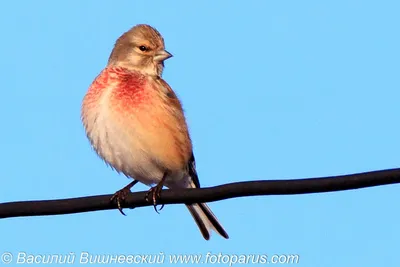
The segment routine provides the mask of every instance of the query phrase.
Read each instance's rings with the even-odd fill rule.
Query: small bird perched
[[[96,153],[117,172],[120,172],[135,180],[113,195],[112,200],[117,200],[118,206],[121,212],[120,202],[129,191],[133,185],[139,181],[149,186],[157,184],[148,191],[152,196],[154,206],[163,186],[173,189],[180,188],[200,188],[200,183],[197,174],[190,136],[182,107],[179,99],[167,83],[161,78],[165,60],[173,56],[165,50],[163,38],[157,30],[148,25],[141,24],[135,26],[118,38],[109,58],[107,66],[95,79],[88,90],[83,100],[81,114],[82,121],[88,138]],[[186,205],[206,240],[210,239],[210,230],[214,230],[225,238],[229,238],[227,233],[205,203]]]

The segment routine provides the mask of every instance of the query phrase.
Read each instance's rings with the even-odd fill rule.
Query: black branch
[[[355,189],[400,183],[400,169],[383,170],[347,175],[319,178],[299,179],[285,180],[270,180],[250,181],[233,183],[212,187],[197,189],[171,190],[167,189],[162,191],[158,204],[171,204],[205,202],[212,202],[231,198],[264,195],[286,195],[299,194],[320,193]],[[5,218],[27,216],[57,215],[105,210],[116,209],[117,205],[110,201],[112,194],[65,199],[32,201],[9,202],[0,204],[0,218]],[[144,199],[147,192],[136,192],[127,195],[126,200],[120,205],[124,208],[135,208],[153,205]]]

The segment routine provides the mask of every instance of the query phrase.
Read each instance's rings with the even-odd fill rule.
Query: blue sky
[[[130,181],[108,168],[91,150],[80,121],[80,104],[88,86],[105,65],[116,38],[135,24],[147,23],[157,28],[165,38],[166,48],[175,56],[166,62],[164,77],[182,100],[190,127],[202,187],[238,181],[265,179],[289,179],[336,175],[399,167],[400,133],[399,119],[400,79],[399,1],[393,1],[277,1],[51,1],[44,1],[6,1],[0,10],[2,93],[0,111],[3,128],[0,132],[2,172],[0,202],[65,198],[114,193]],[[187,210],[181,205],[168,205],[158,215],[151,207],[125,211],[129,216],[121,216],[117,210],[57,216],[16,218],[0,220],[0,253],[61,254],[88,252],[92,254],[202,254],[296,254],[300,255],[300,266],[399,266],[399,185],[392,185],[352,191],[306,195],[251,197],[209,203],[231,237],[227,241],[214,234],[209,242],[203,239]],[[146,190],[145,186],[136,186],[134,190]]]

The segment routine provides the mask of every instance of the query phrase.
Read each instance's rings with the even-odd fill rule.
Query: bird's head
[[[136,70],[146,74],[157,76],[161,76],[164,66],[164,60],[165,60],[173,56],[165,50],[164,42],[163,38],[159,32],[151,26],[143,24],[135,26],[118,38],[109,58],[108,65],[115,66],[121,66],[132,70]]]

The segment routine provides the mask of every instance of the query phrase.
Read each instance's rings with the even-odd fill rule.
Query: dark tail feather
[[[194,219],[200,230],[203,236],[206,240],[210,240],[210,232],[212,228],[214,230],[223,237],[227,239],[229,238],[228,234],[226,232],[215,216],[207,205],[207,204],[203,203],[200,203],[196,204],[186,205]]]

